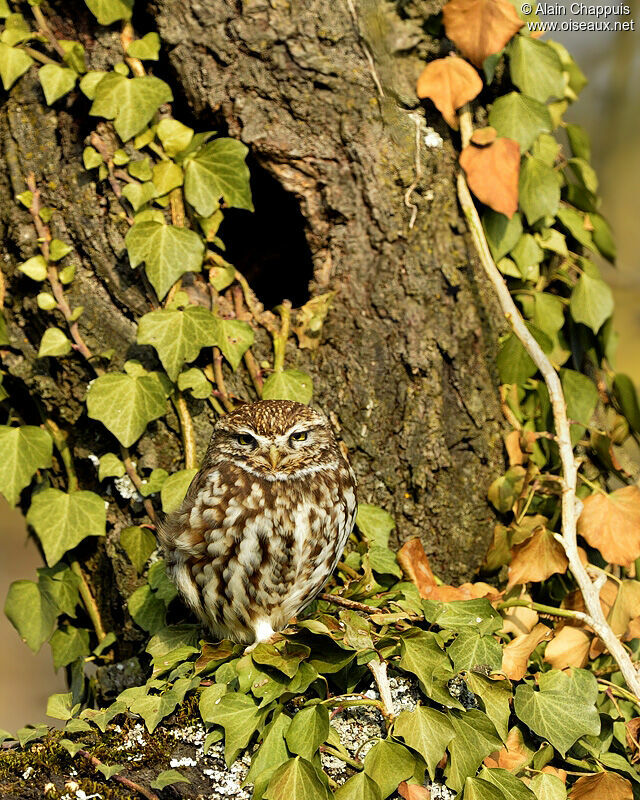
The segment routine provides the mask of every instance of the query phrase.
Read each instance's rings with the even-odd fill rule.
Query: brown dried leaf
[[[447,37],[453,41],[465,57],[480,68],[487,57],[502,50],[508,42],[525,23],[519,18],[513,5],[507,0],[451,0],[443,7],[443,16]]]
[[[507,770],[513,773],[517,773],[522,767],[530,763],[533,757],[533,751],[525,745],[522,732],[519,728],[513,727],[508,733],[504,746],[499,750],[495,751],[485,758],[483,764],[489,768],[499,768]]]
[[[300,349],[314,349],[318,347],[324,320],[327,314],[332,300],[335,295],[334,290],[312,298],[295,312],[295,323],[292,327],[297,337]]]
[[[506,608],[501,611],[504,621],[501,633],[512,634],[516,637],[530,633],[539,621],[538,613],[534,610],[525,606],[513,606],[515,607]],[[505,601],[516,599],[524,600],[529,602],[533,601],[531,597],[527,592],[522,591],[519,595],[513,595],[504,597]]]
[[[637,763],[640,759],[640,717],[636,717],[625,723],[625,733],[628,746],[632,753],[632,763]]]
[[[478,147],[469,144],[461,153],[459,160],[467,176],[467,180],[470,188],[477,198],[497,212],[502,213],[511,218],[518,208],[518,187],[520,164],[520,147],[518,143],[505,137],[499,137],[486,147]]]
[[[529,656],[541,642],[550,640],[553,635],[553,630],[540,622],[529,634],[516,637],[503,650],[502,666],[501,671],[512,680],[521,680],[526,673]]]
[[[427,590],[432,587],[436,587],[436,581],[420,538],[413,538],[404,543],[397,554],[397,560],[406,578],[414,583],[417,587],[421,597],[426,598],[430,596]]]
[[[487,127],[476,129],[471,136],[471,142],[478,146],[485,146],[492,143],[495,139],[497,135],[496,129],[488,125]]]
[[[628,567],[640,554],[640,489],[636,486],[628,486],[617,490],[608,495],[598,492],[584,499],[583,509],[578,521],[578,532],[593,547],[598,549],[607,562]]]
[[[537,531],[527,540],[514,548],[511,562],[509,568],[509,576],[507,589],[517,584],[523,584],[529,582],[540,582],[545,580],[554,573],[564,573],[568,566],[568,560],[562,546],[555,538],[553,533],[545,528]]]
[[[520,443],[520,432],[517,430],[511,430],[504,438],[505,446],[508,456],[510,468],[511,467],[523,464],[524,458]]]
[[[606,771],[585,777],[579,778],[572,787],[569,794],[570,800],[633,800],[633,795],[631,783],[621,776],[615,773]]]
[[[545,649],[544,661],[548,663],[553,667],[559,669],[564,669],[568,667],[575,667],[582,668],[587,664],[589,657],[589,650],[592,638],[586,631],[566,624],[562,629],[558,631]]]
[[[479,599],[477,598],[487,597],[492,599],[501,595],[496,588],[485,583],[479,582],[475,583],[465,583],[457,587],[446,585],[427,587],[425,597],[438,602],[449,602],[458,600]]]
[[[455,55],[451,55],[444,58],[434,60],[427,65],[419,77],[417,83],[417,97],[431,99],[451,128],[458,129],[457,109],[474,99],[481,92],[483,85],[482,80],[474,68],[467,62]]]
[[[540,770],[544,773],[550,774],[556,777],[564,783],[566,783],[567,773],[565,770],[551,766],[552,765],[548,765],[544,767]]]
[[[640,616],[636,616],[630,623],[624,637],[623,636],[624,641],[629,641],[635,638],[640,638]]]
[[[423,786],[412,784],[408,784],[405,780],[399,784],[397,791],[399,795],[406,800],[430,800],[431,794],[429,789]]]

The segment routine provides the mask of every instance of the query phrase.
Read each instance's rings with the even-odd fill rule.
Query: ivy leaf
[[[157,128],[157,134],[159,139],[166,154],[171,158],[187,148],[191,142],[195,131],[177,120],[165,118],[160,121]]]
[[[35,426],[22,426],[18,427],[0,426],[0,491],[11,506],[15,506],[19,499],[21,491],[27,486],[38,469],[45,469],[51,467],[53,442],[49,434],[45,431]]]
[[[464,796],[465,800],[507,800],[502,792],[493,784],[478,777],[466,777],[464,784]]]
[[[593,228],[592,235],[594,244],[602,256],[612,263],[616,261],[616,247],[612,232],[610,227],[606,220],[599,214],[595,213],[591,213],[590,218]]]
[[[77,73],[72,69],[54,64],[46,64],[38,70],[38,76],[44,92],[46,103],[50,105],[73,89],[75,85],[77,77]]]
[[[614,376],[613,383],[613,390],[614,396],[620,407],[621,412],[625,416],[631,427],[636,433],[640,433],[640,408],[636,391],[633,382],[629,376],[623,373],[618,373]]]
[[[137,183],[127,183],[122,190],[122,194],[129,202],[136,212],[144,205],[154,198],[158,193],[153,182],[148,182],[141,184]]]
[[[509,566],[509,580],[507,590],[517,584],[524,584],[528,582],[541,582],[546,580],[553,574],[557,573],[564,574],[568,566],[568,561],[563,547],[556,539],[554,533],[542,527],[534,531],[533,535],[513,548],[511,562]]]
[[[560,374],[562,387],[567,407],[567,414],[570,420],[583,424],[580,425],[572,424],[570,432],[572,444],[575,445],[584,434],[598,403],[599,396],[594,382],[584,374],[568,369],[563,369]]]
[[[266,379],[263,386],[262,399],[281,399],[295,401],[307,404],[311,402],[313,390],[311,377],[307,374],[301,371],[293,369],[289,369],[278,372],[275,372]]]
[[[589,249],[593,249],[593,241],[591,233],[585,226],[585,219],[584,215],[575,209],[568,206],[561,206],[558,210],[557,217],[563,227],[566,228],[576,241]]]
[[[179,508],[193,479],[197,473],[199,469],[185,469],[172,474],[164,482],[160,492],[161,498],[162,508],[165,513],[170,513]]]
[[[144,262],[146,272],[159,298],[163,298],[178,278],[188,271],[200,272],[204,251],[204,243],[194,231],[153,221],[135,223],[126,234],[125,241],[132,268]]]
[[[23,273],[33,280],[38,281],[44,281],[47,277],[47,263],[42,255],[37,255],[22,263],[18,268]]]
[[[393,517],[386,511],[376,506],[360,503],[357,508],[356,525],[367,541],[370,546],[387,547],[389,542],[390,533],[396,526]]]
[[[249,181],[249,171],[245,161],[248,149],[244,144],[236,140],[227,138],[220,138],[203,146],[196,155],[188,159],[185,165],[185,198],[202,217],[209,217],[219,206],[221,197],[227,206],[253,211]]]
[[[522,152],[528,151],[542,132],[550,133],[552,129],[552,121],[547,107],[539,101],[516,92],[512,92],[496,99],[491,108],[489,115],[489,124],[496,129],[499,136],[503,136],[518,141]]]
[[[502,618],[486,597],[466,600],[459,600],[441,604],[436,614],[430,616],[429,621],[438,625],[443,629],[468,633],[470,628],[481,634],[489,634],[500,630],[503,624]]]
[[[67,355],[71,350],[71,343],[65,334],[59,328],[51,327],[46,329],[42,337],[37,355],[38,358],[49,357],[57,357]]]
[[[250,769],[244,782],[254,784],[254,797],[261,797],[274,771],[290,758],[285,739],[291,720],[286,714],[280,713],[265,729],[261,745],[257,751],[252,755]]]
[[[522,781],[506,769],[498,768],[491,768],[483,767],[478,776],[479,779],[486,781],[498,788],[501,792],[505,800],[535,800],[536,796],[533,791],[526,786]]]
[[[383,800],[395,791],[400,783],[413,775],[416,765],[416,759],[408,749],[402,745],[388,740],[380,740],[368,752],[364,761],[364,771],[379,787]]]
[[[239,753],[246,747],[254,732],[258,729],[262,715],[258,708],[249,696],[235,692],[231,692],[222,696],[209,711],[204,721],[223,727],[225,734],[225,760],[228,767],[235,761]]]
[[[159,56],[160,46],[160,39],[157,33],[151,32],[145,35],[141,38],[130,43],[126,51],[128,56],[142,60],[152,60],[157,61]],[[156,788],[164,788],[162,787],[153,787]]]
[[[454,711],[449,712],[448,717],[455,734],[448,747],[451,757],[447,783],[454,791],[458,792],[462,789],[466,777],[475,774],[478,767],[485,757],[502,746],[502,742],[493,723],[486,714],[480,711],[474,710],[464,712]]]
[[[4,89],[8,91],[18,78],[24,74],[35,61],[22,49],[11,47],[4,42],[0,42],[0,77],[2,81]]]
[[[470,188],[476,197],[495,211],[504,214],[509,218],[514,215],[518,207],[518,179],[520,167],[520,150],[518,142],[510,138],[498,137],[487,146],[479,147],[471,144],[464,148],[458,160],[465,171]]]
[[[164,415],[166,408],[166,399],[162,384],[154,374],[135,376],[124,373],[111,373],[99,377],[91,384],[86,398],[89,417],[100,421],[113,433],[123,446],[129,447],[143,434],[149,422]]]
[[[110,778],[122,771],[124,768],[124,766],[119,764],[111,765],[101,764],[95,767],[100,771],[105,779],[106,780],[110,780]]]
[[[336,800],[382,800],[382,796],[378,786],[365,772],[359,772],[348,780],[335,790],[334,796]]]
[[[471,670],[479,666],[488,666],[495,670],[499,670],[502,662],[502,648],[494,637],[473,631],[466,631],[459,634],[455,640],[447,649],[447,653],[452,660],[456,671]]]
[[[48,697],[46,713],[49,717],[66,721],[73,717],[72,710],[74,706],[72,692],[66,693],[55,693]]]
[[[65,553],[76,546],[88,536],[105,536],[106,512],[103,499],[95,493],[88,491],[76,491],[69,494],[55,488],[48,488],[35,494],[26,517],[28,523],[33,526],[42,545],[47,563],[49,567],[58,562]]]
[[[640,489],[634,485],[620,488],[608,494],[597,492],[583,500],[583,508],[578,521],[578,531],[592,547],[597,548],[608,562],[624,566],[630,565],[640,554]]]
[[[550,688],[536,690],[528,684],[519,685],[516,689],[514,701],[514,710],[519,719],[536,733],[549,741],[564,757],[568,749],[583,735],[598,735],[600,731],[600,718],[593,698],[577,693],[571,684],[569,677],[565,676],[567,681]]]
[[[178,387],[180,391],[190,391],[194,398],[199,399],[205,399],[211,396],[212,387],[205,374],[202,370],[194,367],[182,372],[178,377]]]
[[[134,0],[85,0],[87,6],[97,19],[100,25],[109,25],[114,22],[120,20],[127,20],[131,18],[133,8]]]
[[[216,343],[235,372],[244,354],[254,341],[254,332],[250,325],[246,322],[235,320],[226,320],[215,316]],[[303,376],[311,386],[311,379],[303,373],[299,373],[294,370],[286,370],[285,372]],[[264,392],[263,388],[263,399],[268,399]],[[270,379],[265,382],[265,389],[266,384]]]
[[[127,606],[131,616],[138,626],[152,635],[165,627],[165,619],[166,607],[164,602],[158,598],[147,582],[134,591],[127,601]]]
[[[608,285],[603,281],[592,277],[585,272],[583,272],[574,288],[571,295],[570,306],[571,315],[575,321],[585,324],[596,333],[613,313],[614,303],[612,292]]]
[[[152,733],[161,721],[175,710],[181,699],[176,692],[172,690],[168,690],[163,695],[148,695],[136,698],[129,705],[129,709],[132,713],[139,714],[143,719],[149,733]]]
[[[157,543],[153,534],[150,530],[136,526],[131,526],[122,530],[120,537],[120,543],[125,551],[129,559],[135,568],[138,574],[142,573],[145,565],[151,555],[157,547]]]
[[[315,800],[332,800],[332,796],[313,765],[299,756],[288,760],[275,770],[263,795],[264,800]]]
[[[559,778],[554,775],[546,773],[538,773],[532,779],[530,785],[533,792],[538,800],[566,800],[567,794],[566,788],[564,784]]]
[[[55,630],[49,642],[52,652],[54,667],[56,670],[72,663],[79,658],[90,655],[89,636],[89,631],[68,625],[63,628],[59,628]]]
[[[430,62],[421,73],[418,79],[416,92],[419,98],[428,98],[432,100],[451,128],[458,129],[456,110],[473,99],[482,91],[483,85],[478,73],[463,59],[453,54]]]
[[[152,76],[127,78],[116,72],[110,72],[97,84],[94,101],[89,111],[90,115],[113,119],[116,131],[122,140],[126,142],[145,128],[161,105],[172,101],[173,97],[170,87],[164,81]]]
[[[509,41],[524,24],[518,16],[514,7],[508,0],[450,0],[443,9],[443,16],[447,37],[453,41],[464,56],[481,69],[486,58],[502,50]]]
[[[545,256],[542,249],[530,233],[523,234],[518,242],[511,252],[511,256],[516,263],[521,276],[525,280],[537,282],[539,278],[539,265]]]
[[[59,613],[63,613],[72,618],[76,616],[76,608],[80,600],[79,591],[80,579],[71,570],[68,566],[60,563],[53,567],[44,567],[38,568],[38,584],[41,592],[49,595],[57,607]]]
[[[175,188],[182,185],[183,181],[183,172],[180,166],[171,161],[162,161],[153,167],[153,182],[159,196],[167,194]]]
[[[484,213],[482,220],[483,226],[491,252],[495,261],[499,260],[509,253],[519,240],[523,232],[521,217],[517,211],[511,218],[490,209]]]
[[[631,783],[626,779],[614,772],[603,771],[595,774],[578,778],[571,788],[571,800],[633,800],[634,794]]]
[[[137,337],[138,343],[152,345],[156,350],[165,369],[171,380],[175,381],[184,363],[195,360],[203,347],[217,345],[219,338],[220,320],[210,311],[200,306],[190,306],[183,310],[165,310],[154,311],[144,315],[139,322]],[[240,323],[248,327],[247,323]]]
[[[510,75],[513,82],[524,94],[544,103],[551,97],[562,99],[564,95],[564,81],[562,65],[558,56],[554,49],[547,44],[529,36],[517,35],[509,45]]]
[[[508,680],[496,680],[488,677],[481,672],[472,671],[466,673],[465,681],[469,689],[481,699],[485,712],[494,725],[500,737],[508,744],[508,727],[511,711],[512,694],[511,685]]]
[[[21,638],[33,652],[38,652],[41,646],[52,635],[58,614],[58,610],[50,594],[43,590],[34,582],[26,580],[14,581],[10,586],[5,603],[4,612],[8,619],[18,632]]]
[[[322,743],[326,741],[329,734],[329,715],[325,706],[315,705],[308,708],[301,709],[293,718],[285,736],[285,740],[289,749],[293,753],[311,761]]]
[[[110,477],[123,477],[126,471],[123,462],[113,453],[107,453],[99,458],[98,477],[99,481],[102,481]]]
[[[434,633],[412,629],[409,635],[403,635],[401,642],[401,657],[398,664],[400,668],[417,676],[426,693],[429,697],[434,683],[435,673],[451,670],[451,663],[449,658],[442,648],[439,637]]]
[[[554,170],[537,157],[525,158],[521,168],[519,184],[519,202],[529,224],[532,225],[542,217],[547,216],[555,217],[560,201],[560,185],[558,181],[557,174]]]
[[[402,738],[408,746],[417,751],[425,759],[430,777],[434,778],[437,765],[454,735],[454,731],[446,715],[434,709],[422,706],[418,706],[414,711],[403,711],[399,714],[394,726],[394,735]]]
[[[151,788],[161,790],[171,785],[178,783],[190,783],[190,780],[184,776],[176,769],[170,769],[160,772],[158,775],[150,784]]]

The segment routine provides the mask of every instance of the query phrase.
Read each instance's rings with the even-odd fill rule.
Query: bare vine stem
[[[125,467],[126,472],[137,491],[141,494],[140,490],[142,486],[142,480],[138,474],[130,455],[129,449],[121,445],[120,449],[123,463]],[[144,507],[149,517],[155,525],[157,521],[155,510],[151,501],[147,496],[143,500]]]
[[[569,562],[570,569],[581,591],[588,614],[584,621],[595,631],[617,663],[629,689],[640,701],[640,677],[628,653],[607,622],[601,606],[599,596],[602,583],[599,579],[592,580],[579,555],[577,541],[577,520],[581,510],[581,503],[576,494],[577,466],[573,451],[566,405],[558,373],[528,329],[491,255],[479,216],[462,170],[460,170],[457,179],[458,198],[469,228],[479,259],[496,293],[505,317],[519,340],[538,368],[549,391],[556,431],[556,435],[562,467],[562,534],[556,537],[563,547]],[[473,130],[471,111],[467,103],[459,112],[462,147],[468,146]]]
[[[194,428],[192,419],[188,409],[186,401],[182,392],[176,391],[172,399],[173,404],[180,421],[181,426],[184,450],[185,469],[193,469],[198,467],[195,436]]]
[[[116,781],[127,787],[127,788],[140,794],[149,800],[159,800],[158,795],[135,782],[125,777],[118,774],[110,776]],[[97,768],[99,767],[106,766],[99,759],[83,749],[80,749],[76,752]]]

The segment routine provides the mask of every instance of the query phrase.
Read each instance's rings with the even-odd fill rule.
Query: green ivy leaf
[[[157,61],[159,56],[160,46],[160,39],[157,33],[151,32],[145,35],[141,38],[130,43],[126,51],[128,56],[142,60],[150,60]],[[162,787],[154,787],[157,788],[164,788]]]
[[[173,101],[173,96],[170,88],[164,81],[152,76],[127,78],[114,71],[106,75],[95,87],[95,98],[89,111],[90,115],[113,119],[115,128],[122,141],[126,142],[145,128],[161,105]]]
[[[552,132],[552,122],[547,108],[543,103],[515,91],[496,99],[489,113],[489,124],[496,129],[498,135],[513,139],[519,142],[522,152],[528,151],[540,134],[544,132],[548,133]]]
[[[38,70],[38,76],[44,92],[46,103],[50,105],[73,89],[75,85],[77,77],[77,73],[72,69],[54,64],[46,64]]]
[[[191,143],[194,133],[193,129],[176,120],[164,118],[160,121],[157,128],[157,134],[160,141],[165,152],[169,157],[173,157],[187,148]]]
[[[166,607],[164,602],[156,596],[149,585],[146,583],[134,591],[127,601],[127,606],[131,616],[138,626],[152,635],[165,627],[165,617]]]
[[[107,453],[99,458],[98,477],[100,482],[110,477],[123,477],[126,471],[123,462],[113,453]]]
[[[63,57],[64,62],[78,74],[84,74],[86,71],[85,50],[83,46],[80,42],[71,40],[65,40],[59,39],[58,41],[65,53]]]
[[[511,252],[511,256],[517,265],[519,273],[523,280],[527,280],[537,282],[540,274],[539,265],[545,256],[542,249],[530,233],[523,234],[518,242]]]
[[[220,725],[225,731],[225,760],[228,767],[234,762],[239,754],[247,745],[252,736],[259,726],[263,715],[249,696],[235,692],[230,692],[220,697],[217,703],[207,709],[207,715],[202,717],[206,723]],[[203,710],[201,706],[201,715]]]
[[[49,246],[49,261],[58,261],[70,253],[72,249],[69,245],[54,237]]]
[[[514,84],[526,95],[544,103],[551,97],[561,99],[564,95],[565,84],[561,62],[556,52],[547,44],[529,36],[518,35],[513,38],[508,48],[510,63],[510,76]]]
[[[188,271],[200,272],[204,251],[204,244],[195,232],[187,229],[152,221],[135,223],[126,234],[125,241],[132,268],[144,262],[147,275],[160,299],[164,298],[175,281]]]
[[[313,391],[312,380],[309,375],[301,371],[293,369],[289,369],[278,372],[275,372],[266,379],[263,386],[262,399],[282,399],[300,402],[306,404],[310,403]]]
[[[47,263],[42,255],[37,255],[22,263],[18,268],[23,273],[33,280],[38,281],[44,281],[47,277]]]
[[[190,391],[194,398],[199,399],[206,399],[211,396],[212,388],[211,384],[202,370],[194,367],[182,372],[178,377],[178,387],[180,391]]]
[[[532,147],[532,155],[550,167],[554,166],[561,149],[560,145],[553,135],[544,133],[537,138]]]
[[[496,262],[509,253],[519,240],[523,232],[521,217],[518,211],[510,219],[505,215],[487,208],[483,215],[482,222],[486,237],[493,257]]]
[[[41,592],[49,595],[53,600],[59,612],[73,618],[76,614],[76,608],[80,601],[79,591],[80,581],[79,577],[74,574],[68,566],[60,563],[52,567],[40,567],[37,571],[39,577],[38,582]]]
[[[178,783],[190,783],[190,780],[184,776],[176,769],[170,769],[160,772],[158,775],[150,784],[152,789],[162,790],[168,786]]]
[[[521,384],[536,373],[537,369],[533,361],[515,334],[510,333],[502,343],[497,359],[497,365],[501,382],[505,384]],[[529,330],[545,353],[550,354],[553,349],[553,343],[547,335],[533,325],[527,324]]]
[[[148,182],[141,184],[137,183],[127,183],[122,190],[122,194],[129,202],[135,211],[137,211],[155,197],[158,193],[153,182]]]
[[[217,209],[222,198],[227,206],[253,211],[249,181],[249,171],[245,161],[248,149],[244,144],[236,140],[227,138],[220,138],[203,146],[195,156],[189,158],[185,165],[185,198],[195,209],[198,214],[207,218]]]
[[[616,247],[612,232],[610,227],[606,220],[599,214],[595,213],[590,213],[590,219],[593,226],[592,236],[594,244],[602,256],[612,263],[616,261]]]
[[[98,769],[106,780],[108,780],[112,777],[120,772],[124,769],[124,766],[119,764],[112,765],[100,764],[101,765],[96,765],[96,769]]]
[[[481,672],[470,671],[466,673],[465,681],[469,689],[481,699],[485,712],[495,726],[501,738],[506,741],[508,733],[511,710],[512,694],[511,683],[507,680],[493,680]]]
[[[12,13],[7,16],[4,29],[1,34],[1,41],[10,46],[27,41],[34,36],[29,25],[22,14],[18,13]]]
[[[53,442],[49,434],[45,431],[35,426],[22,426],[18,427],[0,426],[0,491],[11,506],[15,506],[19,499],[21,491],[27,486],[38,469],[45,469],[51,467]]]
[[[447,652],[453,662],[456,671],[471,670],[478,666],[488,666],[495,670],[499,670],[502,662],[502,648],[494,637],[473,631],[466,631],[460,633],[453,643],[447,648]]]
[[[180,166],[171,161],[162,161],[153,167],[153,181],[159,196],[167,194],[175,188],[181,186],[183,182],[183,172]]]
[[[591,148],[589,135],[585,128],[576,124],[566,124],[565,129],[570,145],[572,153],[575,157],[584,159],[587,163],[591,161]]]
[[[134,0],[85,0],[87,6],[101,25],[109,25],[118,20],[127,20],[131,18],[134,2]]]
[[[123,529],[120,535],[120,543],[138,574],[142,573],[145,565],[151,555],[157,547],[157,543],[153,534],[150,530],[136,526],[131,526]]]
[[[166,408],[166,399],[162,384],[154,374],[135,376],[124,373],[111,373],[98,377],[91,385],[87,394],[87,408],[89,417],[101,421],[125,448],[131,446],[144,432],[149,422],[164,415]]]
[[[97,87],[102,80],[107,74],[105,71],[93,70],[88,72],[81,78],[79,86],[81,91],[83,92],[88,99],[93,100],[97,91]]]
[[[264,800],[315,800],[332,800],[332,796],[320,777],[319,773],[311,763],[298,756],[287,761],[275,770],[263,795]]]
[[[493,784],[480,778],[467,777],[464,782],[464,796],[465,800],[507,800],[504,794]]]
[[[623,414],[625,416],[631,427],[636,433],[640,433],[640,406],[638,402],[638,398],[634,384],[630,377],[623,373],[618,373],[614,376],[613,383],[613,392]]]
[[[443,756],[448,745],[454,735],[454,731],[446,715],[434,709],[422,706],[418,706],[414,711],[404,711],[399,714],[394,726],[394,735],[402,738],[408,746],[417,751],[425,760],[430,777],[434,779],[436,766]]]
[[[72,691],[65,693],[55,693],[48,697],[46,712],[47,716],[65,721],[71,719],[74,706]]]
[[[326,741],[329,734],[329,715],[325,706],[315,705],[308,708],[301,709],[293,718],[285,736],[287,746],[292,753],[301,756],[310,762],[322,743]]]
[[[611,290],[604,281],[592,277],[585,272],[583,272],[573,290],[571,295],[570,306],[571,315],[575,321],[585,324],[596,333],[607,319],[612,315],[614,308],[614,302]]]
[[[176,380],[184,363],[195,360],[203,347],[219,344],[222,321],[210,311],[200,306],[190,306],[183,310],[165,310],[154,311],[144,315],[139,322],[137,340],[139,344],[152,345],[156,350],[161,361],[171,380]],[[235,323],[244,325],[251,330],[246,323]]]
[[[244,354],[253,343],[254,339],[254,332],[250,325],[246,322],[235,320],[228,320],[215,317],[216,333],[216,343],[235,372],[240,363]],[[291,374],[284,380],[291,392],[299,390],[296,382],[296,389],[292,388],[294,383],[298,380],[298,376],[303,376],[304,382],[308,381],[310,386],[311,379],[303,373],[292,370],[284,371]],[[263,388],[263,399],[268,399],[264,392],[266,385],[271,378],[268,378]],[[300,391],[304,392],[302,382],[299,386]],[[295,378],[291,376],[295,373]],[[279,399],[288,399],[283,397]]]
[[[567,677],[567,681],[553,688],[536,690],[528,684],[519,685],[516,689],[514,703],[514,710],[519,719],[536,733],[549,741],[564,758],[568,749],[583,735],[597,735],[600,731],[600,718],[593,698],[575,693]]]
[[[453,710],[447,714],[455,734],[448,747],[451,758],[447,783],[454,791],[459,792],[462,788],[467,777],[475,774],[477,769],[487,755],[502,747],[502,741],[497,732],[493,723],[485,713],[475,710],[463,712]]]
[[[597,405],[599,398],[597,389],[592,380],[585,375],[576,371],[568,369],[562,369],[560,373],[562,387],[567,407],[567,417],[574,422],[583,423],[578,425],[574,424],[570,426],[571,441],[574,446],[583,436]]]
[[[565,784],[559,778],[554,775],[543,773],[538,773],[532,779],[530,785],[533,792],[538,800],[566,800],[567,794]]]
[[[285,736],[292,720],[285,713],[279,713],[275,718],[265,729],[260,747],[252,756],[250,769],[244,782],[254,784],[254,797],[261,797],[274,771],[290,758],[285,741]]]
[[[416,765],[416,759],[409,750],[401,744],[386,740],[380,740],[368,752],[364,760],[364,771],[379,787],[383,800],[395,791],[400,783],[413,775]]]
[[[78,659],[90,655],[89,636],[89,631],[85,629],[81,629],[68,625],[63,628],[59,628],[55,630],[49,642],[52,651],[54,667],[56,670],[72,663]]]
[[[24,74],[35,61],[24,50],[12,47],[0,41],[0,77],[2,81],[4,89],[8,91],[18,78]]]
[[[168,477],[168,472],[161,468],[154,468],[149,476],[144,479],[139,489],[140,494],[144,497],[147,497],[160,491],[164,483]]]
[[[532,225],[544,216],[554,217],[557,212],[560,200],[560,187],[557,174],[554,169],[535,157],[525,158],[521,167],[519,181],[519,202],[529,224]]]
[[[130,161],[127,168],[130,175],[140,181],[145,182],[151,181],[153,175],[150,158],[145,156],[144,158]]]
[[[71,350],[71,343],[64,333],[59,328],[51,327],[46,329],[42,337],[37,355],[38,358],[49,357],[57,357],[67,355]]]
[[[382,800],[380,789],[376,783],[365,772],[360,772],[349,779],[336,790],[334,794],[335,800]]]
[[[165,561],[162,559],[151,565],[148,572],[148,582],[158,598],[162,600],[167,607],[177,595],[177,590],[175,585],[169,578],[167,574],[167,566]]]
[[[76,546],[88,536],[105,536],[106,514],[104,500],[95,493],[88,491],[76,491],[69,494],[55,488],[48,488],[35,494],[26,517],[28,523],[33,526],[42,545],[48,566],[56,564],[65,553]]]
[[[86,743],[81,741],[75,742],[65,738],[59,739],[59,745],[65,749],[73,759],[77,755],[78,751],[87,747]],[[75,723],[80,722],[87,727],[80,729],[84,731],[91,728],[89,725],[80,720],[73,720]],[[66,725],[64,730],[67,730]]]
[[[356,525],[367,541],[370,546],[387,547],[389,542],[390,533],[396,526],[393,517],[386,511],[376,506],[359,503],[357,509]]]
[[[162,508],[165,513],[170,513],[179,508],[193,479],[199,470],[195,469],[185,469],[172,474],[164,482],[160,493],[161,497]]]
[[[590,231],[585,228],[585,219],[584,215],[575,209],[567,206],[561,206],[558,210],[557,217],[563,227],[566,228],[576,241],[589,249],[593,249],[593,240]]]
[[[451,663],[449,658],[442,648],[439,637],[434,632],[421,631],[414,628],[401,638],[401,657],[398,665],[402,670],[413,673],[419,680],[426,694],[430,696],[436,674],[451,671]]]
[[[8,619],[18,632],[21,638],[33,652],[38,652],[42,645],[51,635],[54,629],[58,613],[55,603],[49,593],[43,590],[34,582],[26,580],[14,581],[10,586],[5,603],[4,612]]]
[[[506,769],[498,768],[491,768],[483,767],[478,775],[478,778],[492,784],[499,789],[505,800],[536,800],[536,796],[533,791],[526,786],[520,779]]]

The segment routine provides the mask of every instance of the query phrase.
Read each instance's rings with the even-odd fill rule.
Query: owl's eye
[[[256,439],[252,436],[248,434],[238,434],[235,438],[238,443],[244,446],[254,446],[257,444]]]
[[[294,433],[290,436],[290,442],[299,442],[306,441],[308,437],[308,431],[301,431]]]

